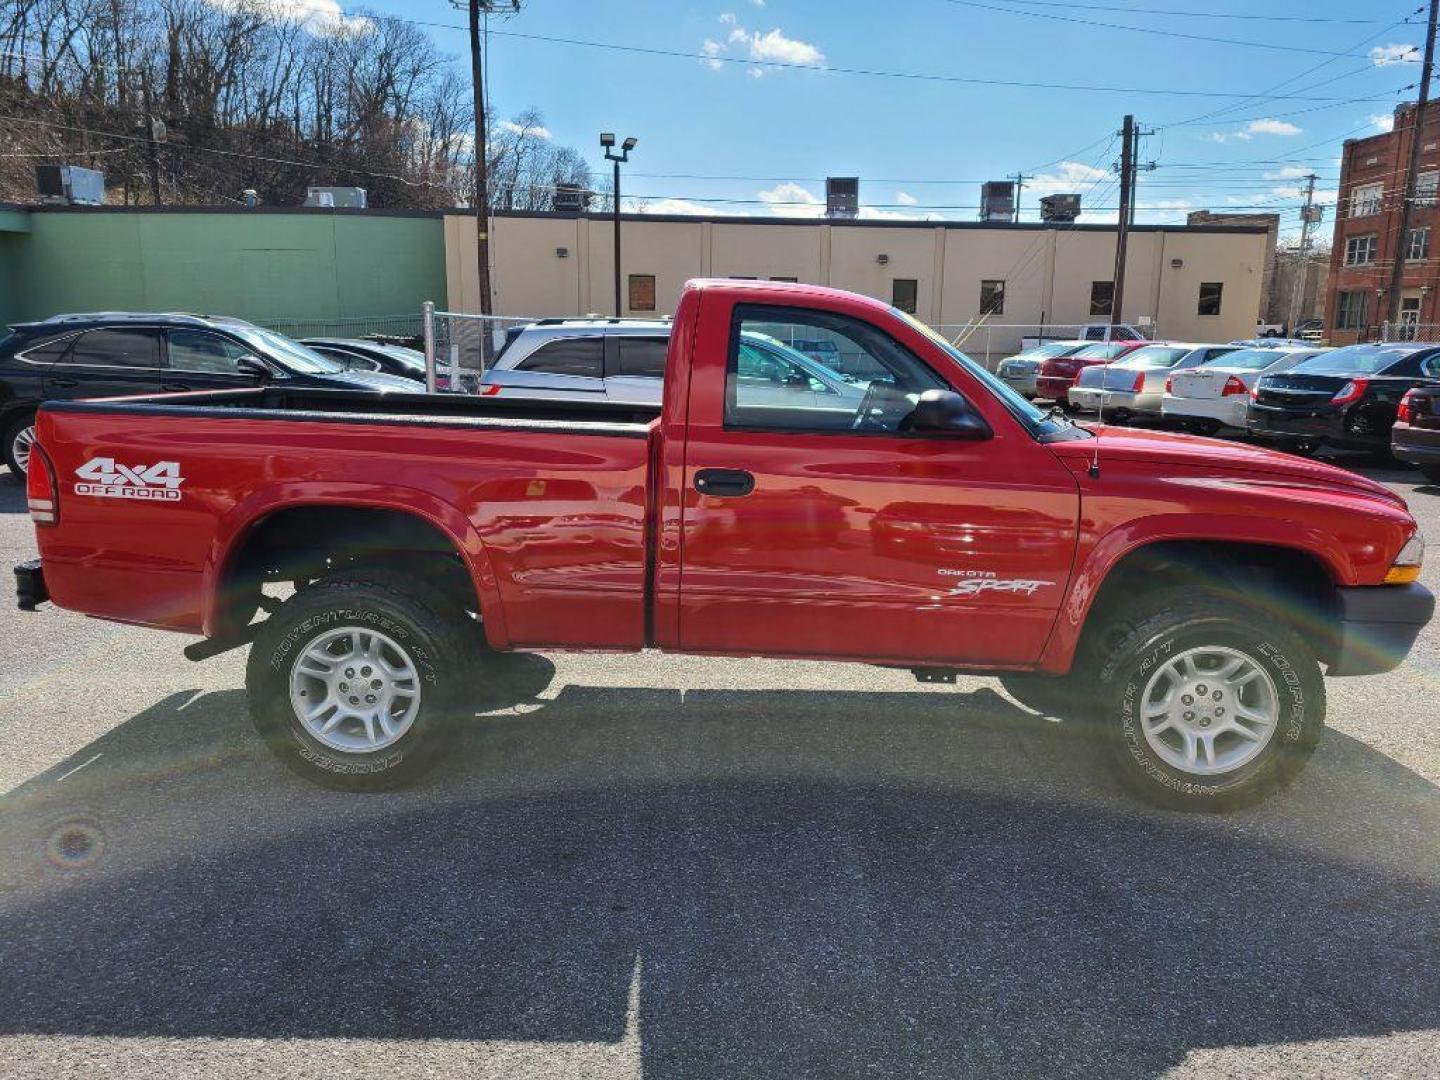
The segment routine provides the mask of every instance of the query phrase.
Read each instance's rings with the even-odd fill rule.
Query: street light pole
[[[612,200],[614,243],[614,311],[617,318],[623,316],[621,280],[621,197],[620,164],[628,161],[630,152],[638,142],[633,136],[625,138],[618,153],[614,151],[615,137],[613,133],[601,133],[600,144],[605,150],[605,159],[613,162]]]

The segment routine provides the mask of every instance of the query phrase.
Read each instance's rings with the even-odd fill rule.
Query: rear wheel
[[[23,479],[27,474],[31,453],[35,444],[34,415],[27,415],[9,423],[4,431],[4,461],[15,476]]]
[[[322,786],[350,790],[373,790],[396,786],[418,775],[441,749],[463,697],[466,656],[475,646],[474,624],[457,611],[438,604],[427,590],[406,591],[385,581],[335,580],[305,588],[266,621],[250,653],[246,680],[253,723],[272,750],[295,772]]]
[[[1098,709],[1115,740],[1117,765],[1123,782],[1151,803],[1182,810],[1223,811],[1254,804],[1285,787],[1301,770],[1318,742],[1325,711],[1324,687],[1318,662],[1305,643],[1262,611],[1218,599],[1187,599],[1184,594],[1170,593],[1155,597],[1099,674]]]

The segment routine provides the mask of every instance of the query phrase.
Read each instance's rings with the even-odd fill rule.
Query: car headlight
[[[1418,528],[1402,548],[1383,580],[1388,584],[1407,584],[1418,580],[1423,562],[1425,547],[1425,541],[1422,533]]]

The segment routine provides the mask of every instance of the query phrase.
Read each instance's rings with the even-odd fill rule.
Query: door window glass
[[[217,334],[193,330],[171,330],[167,332],[169,369],[190,372],[238,375],[237,360],[248,353],[244,347]]]
[[[663,378],[668,348],[668,338],[653,337],[620,337],[617,343],[618,374],[624,376]]]
[[[725,423],[730,427],[826,432],[895,432],[925,389],[946,389],[945,383],[912,353],[874,326],[849,317],[805,309],[744,305],[735,308],[727,369]],[[846,368],[869,372],[863,379],[843,373],[784,343],[797,340],[831,342]]]
[[[517,370],[529,371],[560,375],[601,378],[603,369],[603,340],[598,336],[579,338],[562,338],[547,343],[517,365]]]
[[[130,329],[90,330],[79,336],[70,352],[64,358],[65,363],[77,365],[142,368],[159,368],[158,336],[154,331]]]

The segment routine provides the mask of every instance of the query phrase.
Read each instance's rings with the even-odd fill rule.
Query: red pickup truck
[[[1401,498],[1342,469],[1265,450],[1179,435],[1084,426],[1034,407],[915,319],[874,300],[822,287],[700,280],[686,287],[672,327],[662,408],[289,388],[278,380],[258,389],[51,403],[41,409],[28,493],[41,559],[17,568],[21,606],[53,602],[88,615],[205,636],[185,651],[193,659],[252,642],[246,685],[258,731],[300,773],[329,786],[375,789],[412,777],[444,744],[445,729],[501,650],[641,650],[842,660],[913,669],[923,681],[952,681],[958,672],[995,674],[1019,701],[1110,737],[1121,773],[1139,792],[1167,806],[1219,809],[1256,801],[1293,778],[1317,742],[1325,711],[1322,676],[1376,673],[1397,665],[1433,612],[1433,598],[1417,581],[1424,544]],[[829,341],[869,378],[840,390],[796,375],[742,345],[750,336]]]

